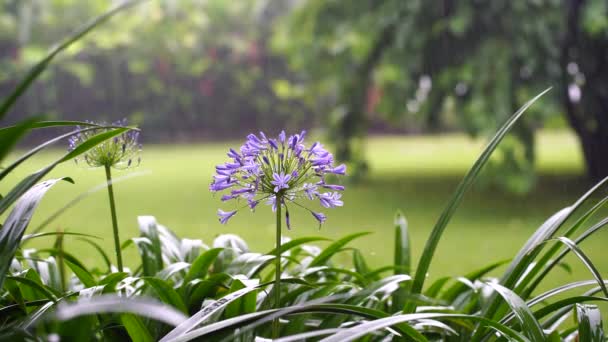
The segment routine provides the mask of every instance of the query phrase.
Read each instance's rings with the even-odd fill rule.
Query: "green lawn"
[[[424,137],[378,137],[370,140],[367,147],[371,170],[370,179],[360,184],[348,186],[344,196],[345,207],[325,211],[329,218],[320,232],[314,220],[307,212],[292,209],[293,230],[285,234],[291,237],[321,235],[333,238],[360,231],[374,232],[355,243],[376,266],[391,262],[393,246],[393,213],[401,208],[409,220],[415,255],[421,252],[426,238],[453,190],[482,148],[482,141],[474,142],[461,135]],[[580,180],[583,167],[576,138],[566,133],[543,133],[538,141],[541,178],[537,189],[529,195],[521,196],[505,194],[495,189],[476,187],[466,197],[456,216],[448,227],[430,270],[430,278],[440,275],[460,275],[477,267],[512,256],[539,225],[551,214],[574,201],[589,186]],[[227,148],[238,142],[194,145],[145,146],[142,164],[138,169],[114,173],[117,178],[133,172],[150,172],[140,177],[132,178],[116,185],[118,212],[122,239],[138,235],[136,216],[152,215],[183,237],[199,238],[209,245],[217,234],[238,233],[257,251],[269,251],[273,244],[273,217],[268,207],[260,206],[256,213],[242,211],[225,226],[218,224],[215,213],[218,207],[231,210],[230,205],[223,204],[207,190],[214,165],[224,161]],[[61,229],[98,235],[104,238],[102,242],[110,253],[112,244],[109,210],[105,191],[100,191],[85,199],[57,220],[50,229]],[[35,217],[32,228],[68,201],[104,180],[103,171],[82,168],[68,163],[57,168],[51,176],[72,176],[77,184],[60,184],[47,195]],[[608,263],[601,249],[607,236],[604,232],[582,246],[604,272],[608,271]],[[72,239],[68,246],[69,250],[89,263],[100,264],[99,257],[87,245]],[[20,177],[59,156],[62,151],[50,149],[21,169]],[[577,261],[569,260],[576,273],[571,276],[560,270],[557,276],[561,281],[590,277]],[[4,193],[17,179],[15,175],[0,185],[0,192]],[[132,249],[127,252],[127,264],[135,262],[136,252]],[[49,238],[31,244],[52,243]],[[340,260],[347,262],[345,253]]]

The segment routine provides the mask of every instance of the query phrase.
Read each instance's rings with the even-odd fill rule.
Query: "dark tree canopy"
[[[608,163],[601,153],[608,148],[608,96],[606,76],[608,33],[608,5],[602,0],[531,0],[525,1],[491,0],[462,1],[454,0],[430,1],[332,1],[308,0],[296,9],[275,36],[275,47],[290,55],[291,66],[305,74],[303,80],[317,97],[329,98],[335,106],[332,112],[333,133],[338,145],[338,157],[347,160],[363,158],[356,143],[365,137],[370,118],[379,114],[390,119],[397,125],[417,125],[432,132],[454,122],[474,136],[492,131],[525,101],[549,86],[555,89],[520,122],[512,136],[502,146],[489,169],[501,170],[500,182],[517,191],[526,191],[534,180],[534,132],[548,116],[564,113],[580,138],[590,178],[596,179],[608,175]]]

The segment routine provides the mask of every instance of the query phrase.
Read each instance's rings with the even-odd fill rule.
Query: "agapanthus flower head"
[[[140,153],[142,148],[139,142],[139,130],[132,129],[111,139],[104,141],[77,158],[75,158],[75,163],[84,162],[91,167],[110,167],[118,169],[125,169],[131,167],[138,166],[141,161]],[[104,128],[84,130],[77,134],[70,137],[68,150],[73,150],[79,145],[86,141],[93,136],[102,133],[109,129]],[[111,126],[118,127],[128,127],[127,119],[123,119],[112,123]],[[102,127],[106,124],[98,124]]]
[[[343,164],[335,166],[333,156],[318,141],[307,147],[305,143],[306,131],[288,136],[283,131],[275,138],[269,138],[261,131],[259,135],[249,134],[238,152],[231,148],[227,154],[231,161],[216,166],[216,171],[209,189],[213,192],[223,192],[222,201],[244,201],[244,206],[253,210],[259,203],[268,204],[275,212],[278,205],[285,208],[286,221],[290,228],[288,205],[293,204],[310,211],[313,217],[321,224],[327,219],[323,213],[312,212],[299,202],[303,200],[318,200],[323,207],[330,208],[344,205],[339,192],[345,190],[343,185],[325,183],[328,175],[346,175],[346,166]],[[236,214],[237,210],[228,212],[218,209],[218,215],[221,223],[225,223]]]

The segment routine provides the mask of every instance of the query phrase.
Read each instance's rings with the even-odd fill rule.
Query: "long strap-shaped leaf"
[[[32,67],[15,89],[3,102],[0,106],[0,121],[4,117],[15,102],[21,96],[46,68],[55,57],[61,52],[87,34],[99,25],[103,23],[119,12],[136,4],[142,2],[142,0],[134,0],[130,1],[126,1],[90,21],[84,25],[51,49],[42,60]]]
[[[0,289],[2,287],[4,280],[7,275],[9,267],[26,229],[38,204],[49,189],[58,182],[64,180],[72,182],[70,178],[62,178],[45,181],[34,186],[21,197],[9,215],[3,226],[0,230]]]
[[[256,290],[256,287],[247,287],[227,295],[219,299],[215,302],[209,305],[177,326],[159,341],[170,341],[191,330],[198,326],[207,320],[208,318],[221,311],[230,303],[252,291]]]
[[[482,323],[482,324],[493,328],[498,332],[512,340],[523,342],[529,339],[510,328],[497,322],[485,318],[480,316],[460,314],[426,313],[419,313],[417,314],[408,314],[378,319],[363,323],[353,328],[344,329],[340,332],[320,341],[323,342],[346,342],[353,341],[361,337],[376,331],[401,323],[420,320],[433,319],[454,319],[469,320]]]
[[[59,305],[55,314],[55,318],[63,321],[72,319],[79,316],[104,313],[132,313],[144,317],[156,320],[176,327],[187,319],[185,315],[172,307],[151,299],[124,298],[113,295],[103,295],[94,297],[87,299],[82,299],[72,304],[63,303]]]
[[[533,103],[550,90],[550,87],[539,94],[525,104],[501,127],[459,185],[437,222],[427,241],[419,262],[411,289],[411,293],[415,295],[420,294],[422,290],[426,276],[436,249],[443,233],[454,213],[462,201],[464,195],[474,182],[482,168],[487,162],[495,149],[516,122],[521,116]],[[415,309],[415,302],[405,306],[404,312],[413,312]]]
[[[488,285],[494,289],[507,303],[511,308],[515,316],[519,321],[525,334],[533,341],[543,341],[545,338],[542,328],[540,324],[524,301],[519,296],[509,289],[501,285],[494,283],[488,283]]]

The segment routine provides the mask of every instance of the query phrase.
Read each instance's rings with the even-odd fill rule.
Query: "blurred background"
[[[290,236],[321,234],[336,237],[362,229],[376,232],[360,244],[380,264],[391,259],[385,247],[390,241],[393,213],[401,208],[410,222],[416,252],[420,251],[429,232],[459,180],[479,154],[484,142],[516,109],[549,86],[552,90],[536,102],[496,151],[482,177],[450,227],[438,254],[451,257],[437,266],[454,274],[512,254],[548,216],[576,199],[590,185],[608,175],[608,3],[603,0],[407,0],[342,1],[338,0],[151,0],[121,13],[59,56],[9,114],[6,124],[34,115],[46,115],[48,119],[114,121],[125,117],[142,128],[144,147],[141,175],[118,185],[119,216],[130,236],[137,234],[136,215],[151,214],[184,236],[210,238],[220,233],[235,232],[259,242],[253,247],[271,249],[272,219],[266,211],[239,214],[227,227],[220,226],[214,215],[221,202],[206,191],[215,164],[222,162],[226,148],[238,145],[247,132],[311,131],[311,135],[332,145],[336,158],[348,162],[351,183],[345,195],[345,207],[330,213],[327,224],[320,233],[305,212],[294,216],[296,227]],[[109,0],[0,0],[0,97],[7,96],[28,69],[69,32],[121,1]],[[110,233],[103,193],[91,195],[50,227],[90,232],[104,236]],[[72,175],[78,184],[54,191],[43,212],[49,214],[78,194],[103,181],[102,171],[63,165],[53,175]],[[586,243],[590,255],[601,255],[602,238]],[[28,142],[42,141],[48,132],[34,131]],[[598,264],[608,271],[608,260],[600,259]],[[58,155],[52,149],[40,161]],[[449,267],[458,254],[458,267]]]

